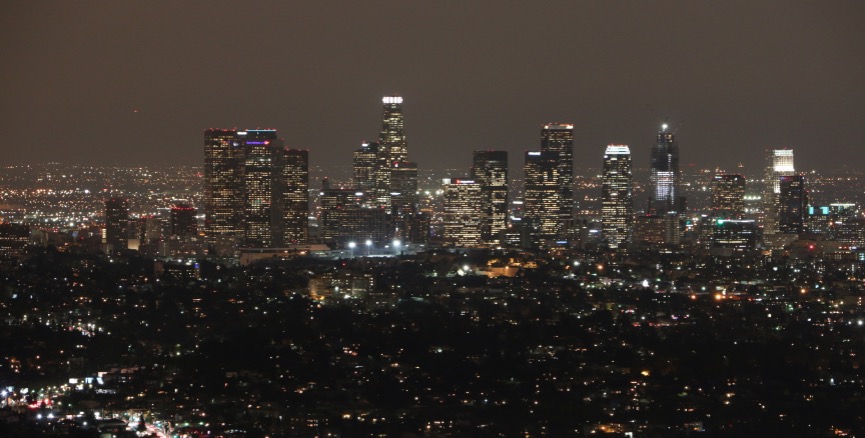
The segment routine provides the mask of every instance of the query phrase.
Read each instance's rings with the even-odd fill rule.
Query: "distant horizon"
[[[94,1],[54,2],[0,2],[0,55],[12,61],[0,71],[0,82],[9,86],[0,101],[0,134],[6,163],[75,162],[127,165],[199,164],[203,157],[202,131],[208,127],[267,127],[276,129],[289,147],[310,149],[312,164],[325,167],[332,162],[348,165],[362,140],[377,140],[381,128],[382,96],[402,96],[409,160],[429,169],[469,168],[472,150],[505,150],[511,154],[511,170],[521,167],[521,151],[539,149],[541,126],[546,123],[574,124],[574,162],[600,166],[606,144],[628,144],[635,164],[646,167],[656,132],[666,122],[679,141],[682,165],[730,169],[744,161],[747,173],[762,166],[763,150],[787,147],[796,150],[799,169],[828,169],[865,161],[865,34],[864,2],[744,1],[710,3],[673,0],[608,2],[578,1],[543,4],[482,0],[453,4],[437,2],[234,2],[223,0],[173,2],[157,4]],[[243,32],[226,30],[247,22]]]

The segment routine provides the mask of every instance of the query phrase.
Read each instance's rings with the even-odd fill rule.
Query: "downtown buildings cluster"
[[[255,259],[327,250],[361,254],[388,247],[392,254],[425,247],[548,250],[560,249],[693,248],[725,255],[760,250],[783,250],[802,235],[841,242],[844,248],[864,246],[863,227],[854,203],[809,205],[806,174],[795,172],[792,149],[768,149],[765,173],[747,185],[745,175],[720,171],[711,176],[709,207],[699,211],[688,207],[680,164],[680,150],[674,133],[666,123],[661,126],[653,144],[644,198],[637,198],[630,146],[610,145],[603,151],[599,210],[587,212],[576,205],[574,163],[574,124],[552,122],[541,126],[539,150],[524,152],[522,182],[517,188],[509,176],[509,152],[500,150],[474,150],[468,174],[443,177],[433,196],[419,187],[418,164],[409,160],[402,96],[383,97],[382,123],[378,141],[364,142],[353,154],[351,183],[336,183],[325,178],[319,191],[309,183],[309,151],[286,148],[274,129],[210,129],[205,131],[204,206],[204,235],[208,253],[225,256],[245,254]]]

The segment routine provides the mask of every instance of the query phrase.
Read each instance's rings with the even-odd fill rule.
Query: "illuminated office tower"
[[[481,246],[481,234],[482,214],[477,207],[482,204],[482,194],[481,185],[472,180],[447,178],[443,180],[444,239],[446,245],[460,247],[476,247]]]
[[[780,184],[780,176],[795,175],[794,158],[793,150],[788,149],[767,150],[767,165],[764,177],[764,189],[763,193],[764,211],[764,234],[779,233],[779,206]]]
[[[408,154],[406,138],[404,130],[404,118],[402,110],[402,106],[403,98],[399,96],[385,96],[382,100],[383,104],[382,127],[380,134],[379,142],[386,150],[390,163],[408,161]]]
[[[766,192],[776,194],[780,194],[780,176],[791,175],[795,174],[794,157],[793,149],[782,149],[780,150],[767,150],[767,165],[765,177],[766,187]]]
[[[390,185],[390,198],[392,211],[397,214],[409,214],[415,212],[418,204],[418,171],[416,163],[403,161],[401,162],[395,162],[391,168]]]
[[[376,172],[379,153],[379,144],[375,142],[363,142],[360,148],[354,151],[353,157],[354,185],[357,191],[363,192],[366,197],[372,199],[374,196],[375,190]]]
[[[112,245],[112,251],[121,251],[127,249],[129,229],[129,211],[128,200],[121,198],[111,198],[105,201],[105,243]]]
[[[604,155],[602,179],[602,236],[610,248],[618,248],[629,240],[633,218],[632,181],[632,172],[630,151],[628,145],[608,145]]]
[[[712,215],[717,218],[741,219],[745,212],[744,196],[745,194],[745,179],[742,175],[730,174],[714,175],[712,186]]]
[[[574,126],[570,124],[545,124],[541,132],[541,152],[555,153],[557,164],[557,187],[558,217],[557,234],[561,236],[565,234],[569,228],[573,217],[574,198],[573,191],[573,134]]]
[[[804,229],[808,201],[807,192],[805,188],[805,176],[801,175],[784,175],[779,177],[779,189],[780,189],[778,206],[779,210],[778,220],[779,232],[783,234],[795,234],[802,233]]]
[[[243,138],[237,130],[209,129],[204,132],[205,152],[204,181],[205,237],[206,243],[220,253],[225,253],[235,247],[242,232],[243,190],[243,171],[240,160]]]
[[[524,184],[524,208],[523,221],[529,223],[531,228],[535,229],[540,240],[548,240],[555,239],[561,231],[560,212],[561,208],[558,171],[559,167],[558,155],[554,152],[526,151],[524,170],[525,175]]]
[[[281,246],[287,246],[293,244],[303,244],[308,243],[309,197],[309,150],[283,149],[282,179],[283,183],[282,192],[282,211],[283,217]]]
[[[250,248],[258,248],[279,247],[282,230],[282,214],[279,200],[282,196],[281,180],[282,176],[281,166],[283,149],[281,141],[277,138],[275,130],[248,130],[242,145],[243,187],[244,212],[243,217],[243,246]]]
[[[655,144],[651,152],[649,213],[659,215],[683,213],[684,205],[684,199],[680,192],[679,148],[673,133],[668,130],[668,124],[663,124],[660,131],[657,135]]]
[[[196,209],[188,204],[178,204],[171,207],[170,214],[170,235],[184,238],[195,237],[197,234],[197,221],[195,217],[196,213]],[[146,242],[148,239],[141,239],[142,242]]]
[[[408,153],[402,108],[403,98],[399,96],[385,96],[382,100],[383,105],[382,126],[380,133],[373,179],[374,193],[372,204],[402,213],[415,211],[417,200],[417,165],[408,161]],[[396,199],[391,198],[396,195]]]
[[[500,234],[507,228],[508,210],[508,158],[507,151],[475,151],[473,155],[473,165],[471,169],[471,177],[481,186],[482,196],[482,202],[480,207],[482,212],[482,219],[481,232],[483,241],[491,243],[500,243]]]

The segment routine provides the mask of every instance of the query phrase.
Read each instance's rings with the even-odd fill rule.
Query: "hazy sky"
[[[763,149],[787,146],[795,150],[797,168],[827,169],[865,164],[865,2],[857,1],[407,1],[17,1],[0,2],[0,120],[1,164],[60,162],[133,165],[137,164],[203,164],[202,130],[209,127],[276,127],[289,146],[309,149],[312,165],[351,165],[351,151],[379,134],[382,95],[396,93],[403,95],[410,158],[422,168],[469,168],[473,149],[505,149],[517,168],[522,164],[522,151],[539,147],[540,125],[545,122],[574,122],[576,165],[600,166],[606,143],[630,144],[636,166],[646,167],[654,135],[661,122],[668,119],[680,142],[682,163],[731,169],[743,161],[749,174],[762,165]]]

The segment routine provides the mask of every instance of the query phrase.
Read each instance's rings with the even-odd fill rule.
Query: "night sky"
[[[410,158],[422,168],[469,168],[473,149],[510,150],[513,169],[522,165],[522,150],[539,148],[540,125],[545,122],[574,122],[576,166],[600,166],[606,143],[630,144],[637,167],[646,167],[657,127],[667,119],[678,136],[683,163],[730,169],[744,161],[746,174],[757,174],[765,148],[793,147],[798,169],[830,170],[865,163],[865,2],[859,1],[546,1],[241,1],[89,2],[7,1],[0,3],[0,140],[3,144],[0,164],[60,162],[128,165],[203,164],[202,130],[209,127],[276,127],[289,146],[309,149],[313,166],[351,165],[351,151],[379,134],[382,95],[397,93],[403,96]]]

